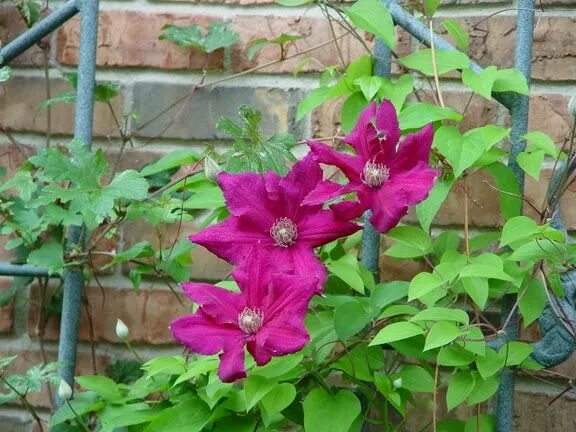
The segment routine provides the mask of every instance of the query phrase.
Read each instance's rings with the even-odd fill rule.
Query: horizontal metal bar
[[[5,276],[19,276],[42,277],[60,277],[56,274],[50,275],[48,269],[41,268],[33,266],[26,264],[21,265],[4,262],[0,262],[0,275]]]
[[[38,22],[32,27],[17,37],[12,41],[0,49],[0,65],[6,65],[29,48],[40,41],[79,12],[77,4],[77,0],[71,0]]]
[[[429,47],[433,39],[435,49],[447,51],[458,51],[451,44],[441,37],[434,33],[431,38],[431,33],[429,28],[409,13],[395,0],[382,0],[387,7],[393,19],[394,23],[402,28],[419,41]],[[492,93],[493,98],[505,107],[511,109],[514,98],[514,94],[496,93]],[[483,68],[474,62],[470,60],[470,69],[477,73],[483,72]]]

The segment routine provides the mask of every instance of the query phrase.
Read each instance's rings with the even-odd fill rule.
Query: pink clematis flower
[[[433,136],[433,129],[431,123],[415,134],[410,134],[399,144],[401,134],[395,109],[391,103],[385,100],[379,106],[373,102],[363,111],[354,129],[344,140],[355,149],[356,155],[341,153],[322,143],[313,141],[308,143],[316,160],[321,163],[337,166],[349,180],[349,184],[343,185],[328,181],[322,182],[305,200],[306,205],[322,203],[347,193],[356,192],[358,201],[346,201],[332,205],[332,209],[344,219],[354,219],[368,209],[372,211],[370,222],[380,233],[385,233],[395,226],[407,212],[409,206],[417,204],[426,198],[439,172],[428,165]]]
[[[185,293],[200,306],[195,313],[181,317],[173,321],[170,327],[173,337],[192,352],[205,355],[221,353],[218,374],[223,382],[230,382],[246,377],[244,362],[244,346],[255,359],[257,365],[263,365],[269,362],[273,356],[281,356],[300,351],[310,339],[303,324],[310,299],[315,293],[317,282],[315,278],[271,273],[269,269],[271,263],[267,257],[262,256],[263,252],[256,250],[247,261],[244,269],[236,269],[232,275],[240,287],[241,293],[235,293],[222,288],[202,283],[182,283]]]
[[[236,265],[241,265],[255,244],[269,256],[278,272],[290,274],[313,276],[317,278],[319,292],[326,279],[326,269],[314,253],[314,248],[351,234],[361,228],[356,224],[336,218],[331,210],[322,209],[322,203],[311,205],[303,205],[304,198],[321,182],[323,172],[318,164],[309,156],[296,163],[284,178],[270,172],[263,175],[254,173],[229,174],[221,173],[218,177],[218,182],[224,194],[231,216],[222,223],[209,227],[202,231],[189,237],[192,242],[202,245],[218,256]]]

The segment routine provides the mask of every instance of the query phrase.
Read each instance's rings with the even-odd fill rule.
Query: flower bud
[[[72,389],[68,383],[65,380],[61,379],[58,388],[58,395],[61,400],[70,400],[72,396]]]
[[[568,104],[568,110],[571,115],[576,118],[576,94],[574,94],[571,98]]]
[[[397,389],[402,387],[402,379],[401,377],[396,379],[393,382],[393,386],[396,390]]]
[[[210,157],[206,155],[204,162],[204,170],[206,178],[211,181],[216,181],[218,174],[223,171],[222,170],[220,166]]]
[[[129,330],[128,328],[122,320],[118,319],[117,321],[116,328],[116,334],[120,339],[124,339],[128,338],[129,334]]]

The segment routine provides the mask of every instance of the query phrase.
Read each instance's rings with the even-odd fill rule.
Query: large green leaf
[[[468,397],[475,387],[475,379],[469,370],[461,370],[451,376],[446,396],[447,407],[449,411],[464,401]]]
[[[391,16],[387,8],[379,0],[357,0],[352,7],[348,9],[347,14],[350,19],[356,26],[373,34],[380,38],[392,51],[395,47],[395,37],[394,24]]]
[[[470,63],[469,58],[463,53],[458,51],[436,50],[435,55],[436,65],[438,74],[441,75],[457,69],[464,69],[468,67]],[[427,75],[433,75],[434,71],[432,59],[432,49],[423,49],[401,58],[398,60],[406,67],[417,70]]]
[[[304,428],[306,432],[348,432],[352,424],[361,411],[361,406],[359,400],[351,391],[345,390],[341,390],[335,394],[329,394],[322,388],[314,388],[306,397],[303,403],[304,413]]]
[[[334,327],[339,339],[344,340],[351,336],[356,334],[364,328],[371,321],[371,316],[358,301],[353,300],[340,305],[336,310],[334,314]]]
[[[462,119],[462,115],[449,108],[426,103],[406,103],[404,108],[398,115],[401,130],[408,130],[421,128],[431,122],[434,122],[440,120],[453,120],[458,122]]]
[[[371,342],[369,346],[385,344],[396,341],[410,338],[418,335],[423,334],[423,329],[418,325],[408,322],[397,322],[389,325],[382,329],[374,338]]]
[[[424,349],[425,351],[440,347],[448,344],[461,335],[462,333],[455,323],[446,321],[439,321],[433,325],[427,335]]]
[[[202,431],[205,425],[209,422],[211,415],[210,409],[204,402],[196,398],[192,398],[184,401],[170,408],[164,409],[159,416],[158,415],[143,432],[155,432],[159,431],[166,432],[197,432]]]

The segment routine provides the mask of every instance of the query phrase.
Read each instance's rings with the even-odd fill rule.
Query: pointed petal
[[[262,174],[248,173],[230,174],[223,172],[218,175],[218,183],[223,192],[227,206],[233,216],[238,216],[243,215],[252,218],[256,224],[265,225],[271,225],[275,218],[275,203],[271,202],[268,195],[267,187],[270,188],[274,183],[274,178],[270,176],[265,178]]]
[[[359,225],[336,218],[331,210],[319,210],[319,211],[307,214],[298,225],[298,242],[305,242],[312,247],[316,247],[324,245],[339,238],[347,236],[361,229]]]
[[[431,147],[434,135],[432,124],[429,124],[416,133],[407,135],[400,145],[395,158],[391,163],[392,170],[408,170],[414,167],[419,162],[429,163]]]
[[[280,356],[294,353],[302,349],[310,340],[309,336],[302,322],[274,322],[266,325],[260,330],[256,336],[256,344],[270,352],[275,356]]]
[[[427,162],[418,162],[413,168],[407,171],[393,172],[388,182],[382,186],[382,190],[386,191],[389,200],[392,200],[395,194],[402,190],[406,197],[406,205],[414,205],[424,200],[433,186],[435,180],[440,173],[440,171],[429,167]]]
[[[175,340],[179,343],[183,345],[189,350],[198,354],[209,355],[215,354],[227,348],[236,344],[244,339],[244,335],[238,327],[228,324],[219,324],[208,315],[200,309],[194,314],[183,316],[173,321],[170,325],[170,330]]]
[[[363,161],[371,160],[373,156],[372,148],[374,143],[374,139],[377,134],[374,127],[372,126],[375,121],[377,104],[375,102],[371,102],[361,113],[359,118],[355,126],[349,135],[345,137],[345,142],[351,145],[356,151]]]
[[[245,298],[247,307],[262,309],[261,308],[269,294],[269,287],[271,279],[271,270],[274,266],[265,248],[256,246],[251,249],[241,266],[232,272],[232,274]]]
[[[340,152],[318,141],[309,141],[308,144],[314,157],[317,162],[338,167],[346,176],[350,181],[358,183],[360,182],[360,175],[363,169],[363,160],[359,157]]]
[[[318,184],[322,179],[323,173],[319,165],[310,154],[295,164],[287,175],[280,181],[280,187],[283,191],[284,199],[282,203],[284,216],[289,217],[293,222],[297,223],[300,216],[301,205],[305,198],[311,191],[315,189]]]
[[[298,275],[275,274],[273,278],[269,291],[269,299],[268,303],[263,309],[264,314],[275,321],[279,315],[288,314],[298,321],[303,320],[307,313],[310,300],[317,293],[317,279],[313,277],[302,276]]]
[[[405,216],[408,210],[407,199],[406,194],[401,190],[394,195],[387,194],[386,190],[381,188],[381,189],[368,192],[371,203],[370,208],[373,213],[370,219],[370,221],[377,231],[384,234],[397,225],[402,217]]]
[[[218,323],[222,324],[227,323],[236,324],[239,315],[246,306],[246,302],[242,295],[230,291],[226,289],[203,283],[198,283],[186,282],[181,284],[187,296],[195,302],[200,305],[203,311]]]
[[[319,183],[315,189],[309,194],[308,194],[303,203],[305,205],[322,205],[333,199],[345,194],[355,191],[357,186],[351,183],[346,184],[344,185],[325,180]]]
[[[317,280],[316,292],[321,292],[323,286],[327,278],[327,274],[326,269],[316,255],[311,247],[305,244],[301,244],[297,243],[287,248],[274,247],[267,250],[274,265],[275,272],[289,274],[313,277]]]
[[[244,362],[244,343],[242,342],[234,345],[226,349],[220,356],[220,363],[218,371],[218,375],[222,382],[233,382],[239,379],[246,378],[246,374]]]
[[[247,348],[250,353],[254,358],[258,366],[262,366],[266,364],[270,361],[272,357],[272,353],[271,353],[266,349],[258,345],[255,339],[248,342]]]
[[[401,132],[395,107],[389,100],[383,100],[377,109],[376,116],[375,125],[379,133],[385,137],[386,145],[395,148],[401,136]]]
[[[239,264],[247,254],[252,246],[256,244],[272,244],[272,240],[269,234],[269,230],[271,226],[257,226],[248,218],[232,216],[218,224],[210,226],[198,233],[189,236],[189,240],[195,243],[200,244],[219,257],[233,264]]]
[[[336,218],[342,220],[353,220],[359,218],[369,207],[364,202],[360,201],[344,201],[339,203],[335,204],[330,207],[333,211]]]

